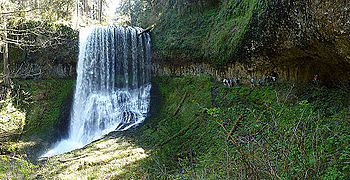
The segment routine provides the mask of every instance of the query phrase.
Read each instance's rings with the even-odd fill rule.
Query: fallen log
[[[187,95],[187,90],[184,95],[177,108],[173,114],[174,117],[178,112],[179,112],[180,108],[184,102],[185,99]]]
[[[168,139],[154,146],[153,148],[161,147],[168,143],[174,139],[185,134],[192,126],[193,125],[197,122],[199,121],[194,120],[194,121],[184,128],[179,131],[179,132]]]
[[[153,24],[153,25],[147,28],[141,32],[137,34],[139,36],[145,33],[149,33],[150,32],[155,28],[156,24]]]

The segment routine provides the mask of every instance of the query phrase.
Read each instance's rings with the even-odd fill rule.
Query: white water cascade
[[[69,137],[59,142],[48,152],[41,157],[51,156],[71,151],[71,150],[78,149],[112,131],[122,131],[134,126],[144,121],[149,110],[151,85],[150,81],[150,35],[146,33],[139,34],[142,30],[141,28],[110,26],[105,26],[101,27],[85,28],[80,31],[79,56],[77,71],[77,79],[73,105],[70,122]]]

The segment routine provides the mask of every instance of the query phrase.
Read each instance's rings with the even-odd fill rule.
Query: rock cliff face
[[[236,53],[229,62],[219,69],[215,66],[204,68],[207,74],[215,73],[218,78],[229,77],[243,76],[247,78],[254,77],[263,77],[267,75],[277,75],[279,79],[285,80],[304,81],[310,81],[314,75],[318,74],[320,80],[326,83],[337,83],[343,80],[350,81],[350,1],[339,0],[327,1],[310,1],[306,0],[302,1],[287,1],[273,1],[266,3],[255,2],[256,6],[252,9],[252,17],[249,21],[247,31],[242,32],[242,42],[238,46]],[[166,72],[173,74],[179,75],[181,71],[192,72],[196,73],[203,70],[203,64],[197,66],[194,62],[186,63],[176,63],[176,57],[170,57],[171,53],[168,53],[170,56],[161,58],[155,55],[161,63],[155,66],[164,67],[166,69],[155,71],[163,74]],[[236,32],[232,31],[226,33],[228,37]],[[163,34],[154,34],[154,36],[167,36]],[[240,8],[238,6],[231,8]],[[179,55],[178,59],[182,59]]]
[[[17,78],[30,79],[36,79],[59,78],[71,78],[76,76],[76,67],[78,52],[78,42],[77,38],[72,40],[67,40],[63,43],[58,45],[53,46],[39,49],[34,51],[30,51],[23,49],[19,49],[15,47],[11,48],[9,53],[10,69],[12,71],[12,75]]]
[[[224,78],[236,79],[240,78],[242,83],[249,83],[251,78],[255,79],[260,77],[263,78],[266,76],[262,73],[257,71],[252,71],[252,68],[248,67],[243,64],[237,62],[235,63],[229,64],[223,69],[219,69],[209,64],[205,63],[194,63],[170,64],[166,62],[160,62],[154,61],[152,64],[152,74],[160,76],[167,76],[171,75],[173,76],[196,75],[205,74],[213,77],[220,82]]]
[[[343,78],[349,80],[350,60],[350,1],[335,0],[331,1],[287,1],[271,5],[263,18],[255,18],[251,24],[250,31],[246,34],[247,38],[243,47],[246,53],[254,56],[248,62],[253,65],[258,64],[265,64],[255,69],[261,69],[267,73],[275,71],[279,74],[281,78],[289,80],[306,80],[311,79],[315,74],[319,74],[321,80],[328,82],[332,82],[340,80]],[[260,28],[259,32],[254,30]]]
[[[242,1],[225,0],[217,5],[209,4],[200,12],[175,15],[173,9],[169,11],[152,33],[153,51],[153,73],[160,75],[182,75],[188,73],[195,74],[200,73],[211,74],[220,79],[225,77],[229,78],[240,77],[247,79],[252,77],[261,78],[268,75],[276,75],[280,80],[310,81],[317,73],[321,81],[328,83],[336,83],[350,80],[350,1],[340,0],[313,1],[307,0],[294,1],[288,0],[263,2],[254,0]],[[59,78],[74,77],[78,52],[78,40],[72,40],[58,46],[44,49],[31,53],[23,51],[10,54],[10,60],[14,74],[20,75],[25,78]],[[225,57],[225,60],[215,60],[215,57]],[[174,21],[183,21],[178,24]]]

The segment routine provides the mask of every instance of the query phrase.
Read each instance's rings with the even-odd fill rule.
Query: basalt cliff
[[[310,81],[317,73],[322,82],[333,84],[348,81],[350,76],[350,2],[341,0],[329,1],[279,1],[263,2],[254,0],[244,1],[208,1],[198,6],[194,3],[185,3],[180,6],[171,3],[167,9],[143,13],[148,18],[148,22],[139,15],[136,26],[147,26],[153,23],[157,24],[152,32],[153,74],[158,75],[173,75],[196,74],[202,73],[214,76],[218,79],[225,78],[236,78],[240,77],[243,81],[247,81],[251,78],[263,78],[269,75],[277,76],[279,80]],[[75,39],[45,50],[34,52],[29,52],[18,49],[10,52],[10,60],[11,66],[15,73],[22,74],[26,78],[62,78],[75,76],[78,44]]]

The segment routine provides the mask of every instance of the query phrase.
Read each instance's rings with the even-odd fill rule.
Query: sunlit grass
[[[43,167],[40,175],[46,178],[50,178],[55,177],[61,179],[108,179],[112,179],[119,175],[128,171],[128,166],[147,157],[148,156],[144,149],[134,144],[126,138],[122,137],[106,137],[79,150],[49,158],[47,163]]]

